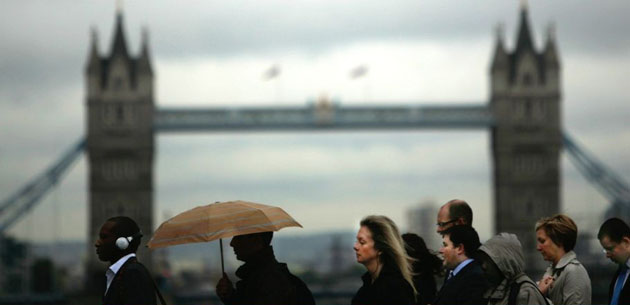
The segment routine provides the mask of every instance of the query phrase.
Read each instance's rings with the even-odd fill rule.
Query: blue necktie
[[[627,265],[623,265],[620,272],[618,277],[613,291],[613,294],[610,305],[618,305],[619,297],[621,292],[624,285],[624,281],[627,275],[628,269]]]
[[[453,270],[451,270],[448,275],[444,283],[445,284],[449,282],[454,276],[453,274]]]

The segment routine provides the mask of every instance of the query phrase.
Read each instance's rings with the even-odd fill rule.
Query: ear
[[[453,248],[455,249],[457,254],[460,255],[465,255],[465,251],[463,243],[458,245]]]
[[[460,217],[455,221],[455,225],[466,225],[465,220],[464,222],[464,218]]]
[[[620,244],[624,244],[623,245],[626,249],[629,248],[630,248],[630,237],[626,236],[622,237],[622,238],[620,242]]]

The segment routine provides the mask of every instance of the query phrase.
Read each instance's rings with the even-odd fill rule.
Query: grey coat
[[[521,283],[519,292],[516,299],[516,304],[520,304],[537,305],[546,304],[545,298],[538,289],[536,284],[523,272],[524,266],[524,257],[521,245],[515,234],[501,233],[486,241],[478,250],[485,252],[490,257],[500,270],[504,277],[503,281],[497,286],[487,290],[484,297],[488,299],[488,304],[499,304],[503,305],[508,304],[510,289],[513,282]]]
[[[547,295],[555,305],[566,305],[570,304],[591,305],[591,283],[589,275],[583,265],[577,260],[576,255],[573,251],[569,251],[562,257],[556,265],[548,267],[545,274],[554,277],[554,281],[550,289],[548,290]]]

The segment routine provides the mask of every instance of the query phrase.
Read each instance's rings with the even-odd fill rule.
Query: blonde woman
[[[551,262],[551,266],[548,267],[543,277],[539,282],[539,288],[543,294],[551,300],[556,305],[576,304],[585,305],[591,305],[591,284],[589,276],[583,265],[579,262],[573,249],[576,243],[577,237],[577,227],[574,221],[566,215],[558,214],[551,217],[543,218],[536,223],[536,229],[537,249],[542,255],[544,260]]]
[[[414,303],[416,292],[413,286],[412,275],[412,260],[406,253],[403,242],[398,229],[394,222],[385,216],[367,216],[360,223],[360,229],[357,234],[357,239],[354,245],[357,261],[365,266],[367,271],[362,277],[363,285],[354,296],[351,305],[402,305]]]

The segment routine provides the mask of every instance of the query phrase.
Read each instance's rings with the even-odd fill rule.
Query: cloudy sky
[[[143,26],[149,30],[150,50],[156,75],[156,106],[199,106],[300,105],[325,95],[344,104],[479,104],[488,101],[488,71],[498,24],[504,24],[507,46],[512,49],[518,20],[519,1],[393,0],[272,0],[194,1],[136,0],[123,2],[125,29],[130,52],[138,54]],[[492,199],[489,136],[487,130],[434,131],[420,130],[399,132],[209,133],[157,135],[155,166],[155,223],[191,207],[218,201],[241,199],[282,206],[304,225],[304,229],[287,229],[285,235],[356,228],[359,218],[369,214],[386,214],[406,228],[405,210],[428,200],[439,204],[456,197],[471,202],[482,239],[491,236]],[[5,198],[42,171],[85,133],[83,72],[90,44],[90,28],[96,29],[101,54],[109,53],[115,17],[115,1],[33,1],[2,0],[0,23],[0,199]],[[562,67],[564,129],[628,182],[630,178],[629,80],[630,60],[629,18],[630,1],[607,1],[541,0],[529,2],[530,19],[537,46],[542,47],[548,25],[554,23]],[[21,219],[10,232],[24,238],[42,240],[85,239],[87,234],[86,184],[87,166],[83,156],[61,183],[29,216]],[[607,201],[581,176],[563,154],[563,211],[571,214],[582,228],[594,229]],[[282,70],[277,78],[265,81],[262,74],[274,64]],[[368,67],[366,76],[352,80],[350,71],[359,66]]]

